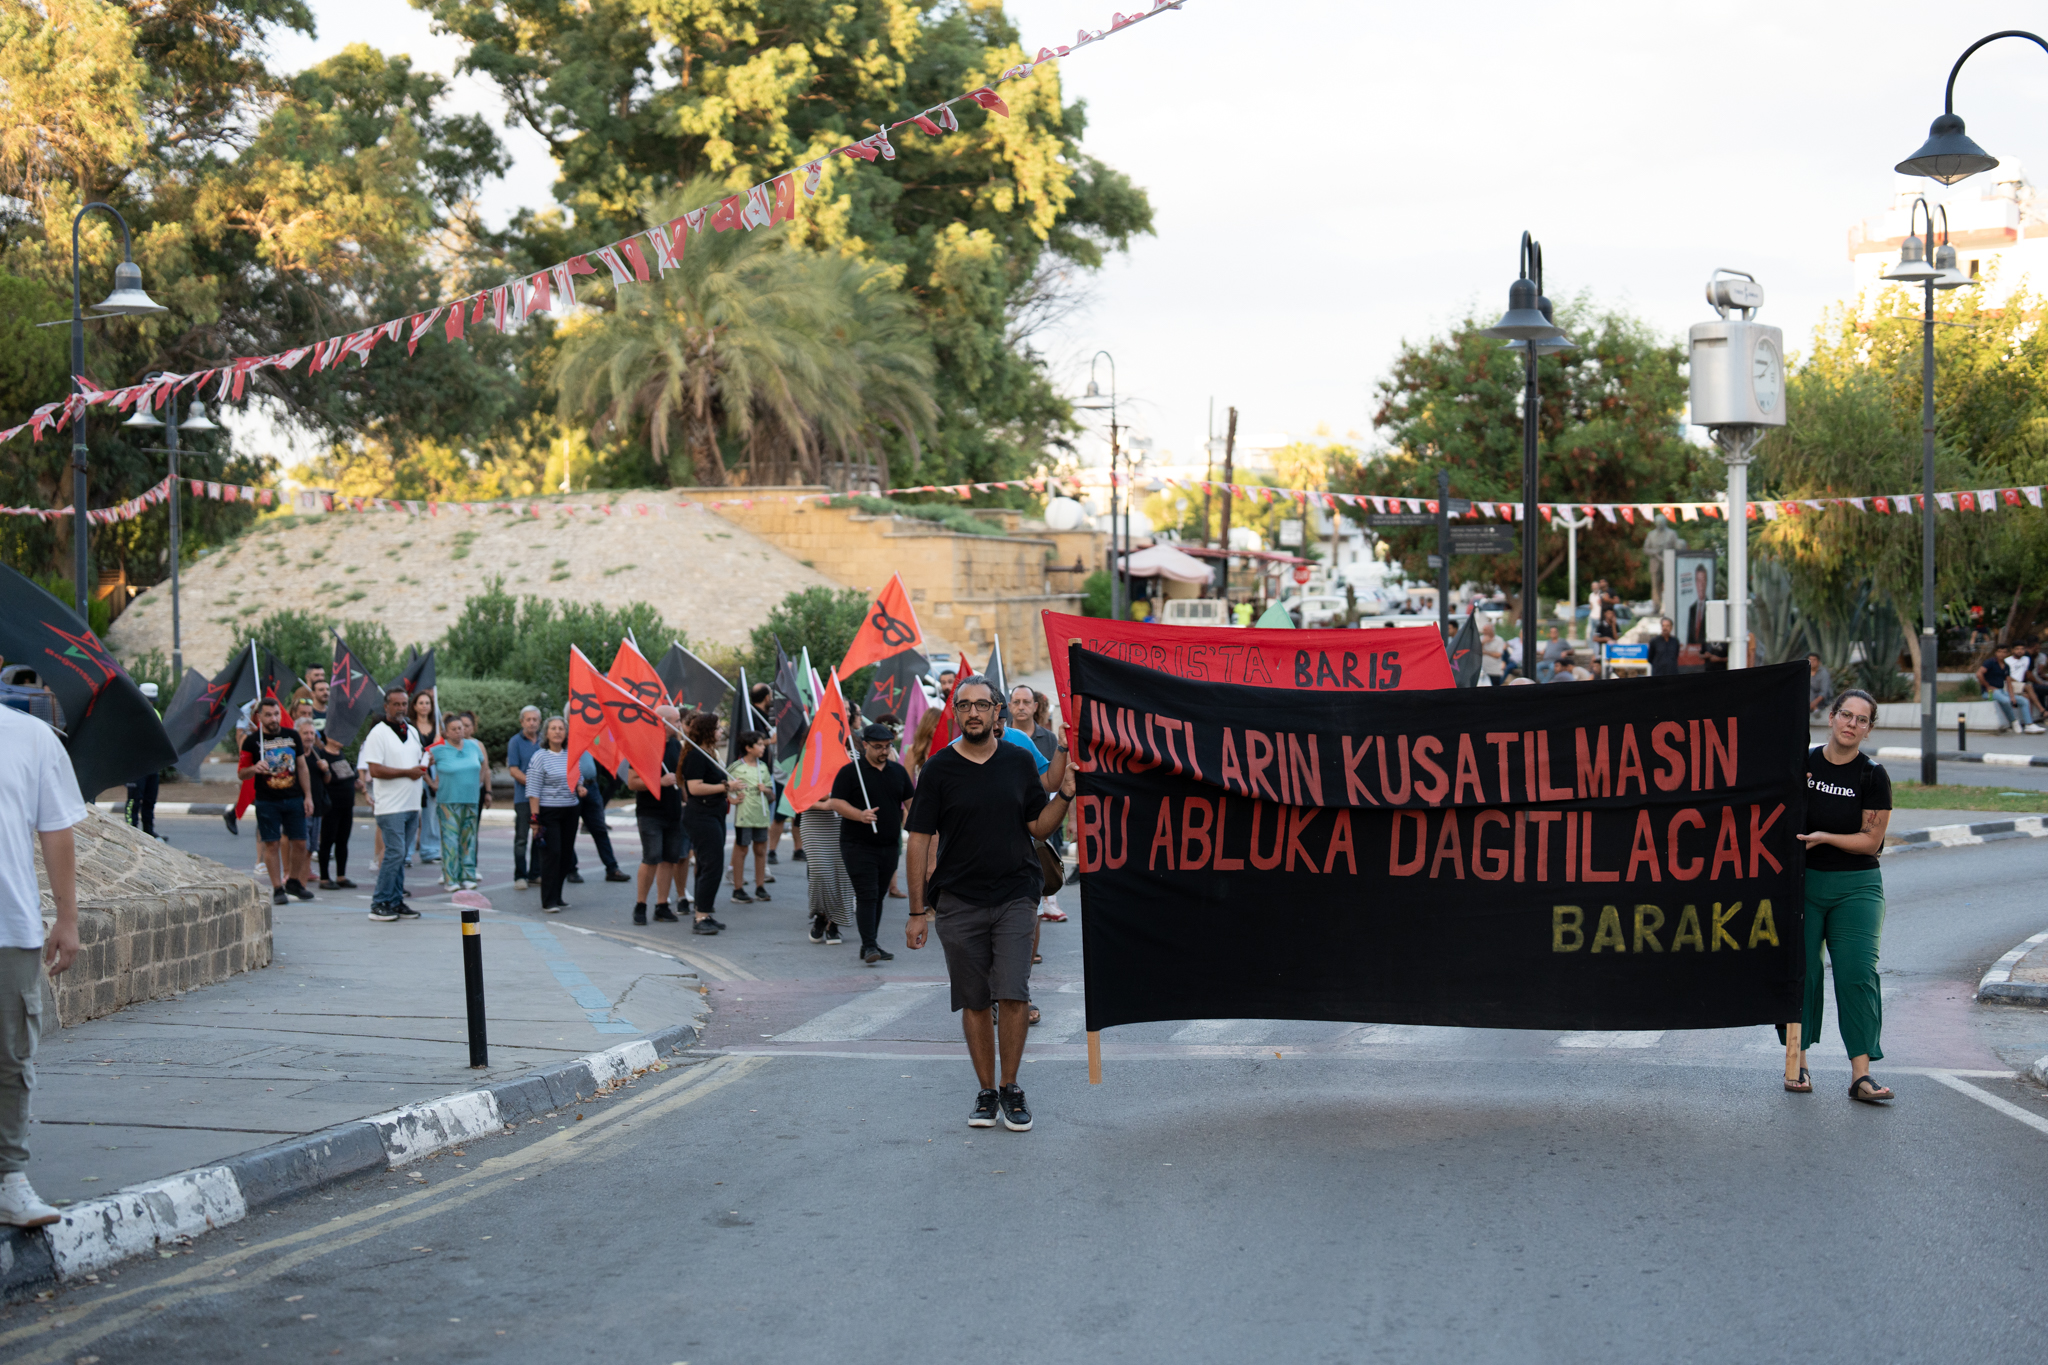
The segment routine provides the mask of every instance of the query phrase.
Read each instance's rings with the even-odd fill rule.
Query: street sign
[[[1311,570],[1309,565],[1296,565],[1293,571],[1293,581],[1299,585],[1306,585],[1311,579]]]
[[[1465,517],[1471,512],[1472,504],[1469,499],[1448,498],[1443,500],[1448,515],[1452,517]]]
[[[1299,548],[1303,545],[1304,525],[1303,520],[1296,518],[1286,518],[1279,521],[1277,543],[1281,548]]]
[[[1443,567],[1445,562],[1443,556],[1436,554],[1430,554],[1427,558],[1427,567],[1433,569],[1439,569]]]
[[[1367,522],[1369,527],[1378,528],[1388,528],[1434,526],[1438,523],[1437,514],[1426,512],[1378,513],[1368,513]]]
[[[1459,555],[1479,555],[1512,554],[1518,550],[1517,536],[1511,527],[1496,524],[1454,525],[1448,528],[1451,553]]]

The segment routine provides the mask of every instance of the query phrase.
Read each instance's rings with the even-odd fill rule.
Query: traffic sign
[[[1293,578],[1295,583],[1299,585],[1306,585],[1311,579],[1311,568],[1304,564],[1296,566],[1293,570]]]
[[[1437,525],[1437,514],[1425,512],[1375,513],[1368,513],[1367,522],[1369,527],[1378,528],[1417,527]]]
[[[1451,553],[1461,555],[1486,555],[1515,553],[1518,548],[1516,535],[1512,528],[1504,525],[1482,524],[1478,525],[1453,525],[1448,528]]]

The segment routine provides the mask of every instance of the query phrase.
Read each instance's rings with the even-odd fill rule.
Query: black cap
[[[894,742],[897,737],[896,732],[889,726],[878,723],[873,723],[865,727],[861,733],[861,739],[865,742]]]

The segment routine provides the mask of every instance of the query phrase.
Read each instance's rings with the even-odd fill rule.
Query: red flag
[[[943,750],[953,740],[953,694],[962,678],[972,676],[974,670],[963,653],[957,662],[954,683],[940,703],[940,714],[927,757]]]
[[[601,680],[601,698],[618,754],[631,764],[634,771],[656,784],[663,769],[663,758],[669,730],[650,704],[606,678]],[[616,763],[606,765],[617,772]]]
[[[792,808],[800,812],[827,798],[837,774],[850,758],[848,709],[835,677],[829,691],[823,697],[804,740],[798,775],[786,791]]]
[[[922,638],[908,595],[899,575],[892,575],[891,580],[871,606],[863,623],[837,673],[837,678],[844,679],[861,667],[921,644]]]
[[[617,746],[610,729],[604,689],[613,687],[578,648],[572,645],[569,673],[568,731],[566,753],[572,788],[581,755],[587,750],[609,770],[616,772],[619,758]]]
[[[648,708],[668,704],[671,700],[655,669],[629,640],[622,640],[607,678],[638,699]]]

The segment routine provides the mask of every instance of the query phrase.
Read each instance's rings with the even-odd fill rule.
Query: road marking
[[[0,1347],[62,1332],[127,1301],[143,1297],[147,1306],[121,1311],[14,1361],[13,1365],[56,1365],[81,1347],[153,1318],[171,1306],[250,1288],[337,1251],[508,1189],[511,1182],[529,1178],[512,1172],[588,1158],[630,1129],[629,1119],[651,1119],[668,1114],[740,1080],[767,1063],[763,1057],[709,1061],[667,1085],[611,1102],[612,1106],[513,1153],[482,1161],[460,1189],[446,1183],[419,1190],[316,1226],[216,1255],[153,1284],[117,1289],[38,1322],[0,1334]],[[246,1263],[269,1252],[285,1252],[267,1265],[251,1266]],[[230,1283],[221,1271],[232,1267],[242,1273]]]
[[[1560,1035],[1556,1041],[1555,1046],[1570,1048],[1611,1049],[1618,1048],[1651,1048],[1657,1046],[1665,1035],[1665,1031],[1596,1031],[1570,1032]]]
[[[1194,1044],[1224,1043],[1229,1044],[1251,1044],[1263,1041],[1275,1030],[1279,1021],[1271,1020],[1224,1019],[1206,1019],[1193,1021],[1172,1035],[1170,1041],[1177,1043]]]
[[[2048,1135],[2048,1119],[2028,1111],[2000,1097],[1989,1094],[1961,1079],[1958,1074],[1930,1069],[1922,1073],[1955,1090],[1972,1098],[2001,1113]]]
[[[887,982],[846,1003],[826,1011],[799,1025],[775,1036],[774,1041],[785,1043],[852,1041],[867,1037],[934,998],[932,992],[939,982]]]
[[[523,935],[540,953],[557,981],[585,1011],[588,1021],[599,1034],[636,1034],[641,1031],[629,1021],[617,1016],[612,1002],[569,957],[546,925],[532,922],[521,922]]]

